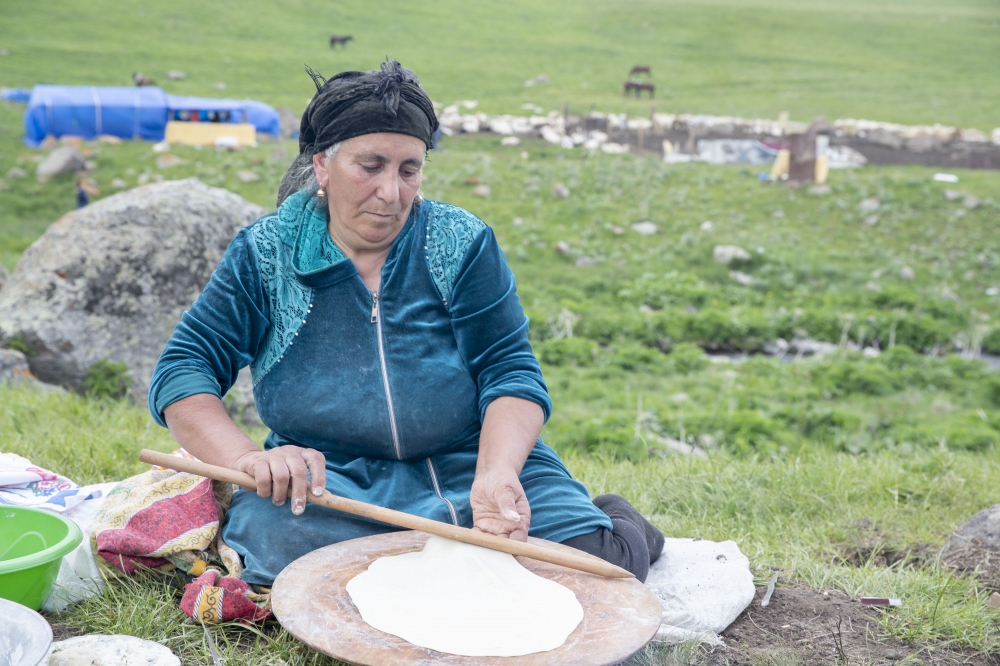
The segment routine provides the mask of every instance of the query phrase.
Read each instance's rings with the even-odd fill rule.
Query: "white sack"
[[[646,583],[660,601],[662,609],[662,624],[653,640],[666,643],[678,643],[697,640],[715,645],[723,645],[719,634],[727,628],[754,599],[755,588],[748,560],[733,541],[718,542],[696,539],[667,538],[660,558],[651,566]]]

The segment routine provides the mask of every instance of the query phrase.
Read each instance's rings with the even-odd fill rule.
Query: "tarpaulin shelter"
[[[105,133],[127,139],[163,140],[167,120],[246,123],[254,124],[257,131],[281,136],[280,115],[271,107],[258,101],[203,98],[168,95],[159,87],[109,87],[36,85],[32,91],[24,117],[25,143],[36,147],[48,136],[77,135],[89,139]]]
[[[28,145],[37,146],[48,136],[77,135],[90,139],[98,135],[105,134],[131,139],[162,140],[168,113],[166,97],[162,89],[154,87],[106,87],[37,85],[33,88],[24,117],[25,141]]]

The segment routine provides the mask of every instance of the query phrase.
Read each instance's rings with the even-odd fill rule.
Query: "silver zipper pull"
[[[371,323],[377,323],[378,319],[378,299],[379,295],[377,291],[373,293],[373,302],[371,316]]]

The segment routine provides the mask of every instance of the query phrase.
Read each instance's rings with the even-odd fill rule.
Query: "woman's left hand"
[[[470,494],[470,502],[473,512],[474,529],[519,541],[526,542],[530,523],[530,508],[517,474],[513,469],[502,471],[484,470],[477,470]]]

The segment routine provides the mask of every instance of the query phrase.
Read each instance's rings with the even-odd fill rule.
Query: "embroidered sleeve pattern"
[[[449,306],[458,272],[473,241],[486,227],[485,223],[473,214],[461,208],[437,202],[428,202],[431,206],[427,222],[426,254],[431,276],[446,306]]]
[[[312,290],[298,282],[291,265],[291,249],[282,242],[283,236],[277,216],[268,216],[253,226],[250,231],[257,257],[261,277],[264,283],[270,309],[270,326],[263,350],[251,364],[251,369],[254,386],[279,361],[306,317],[312,302]]]

